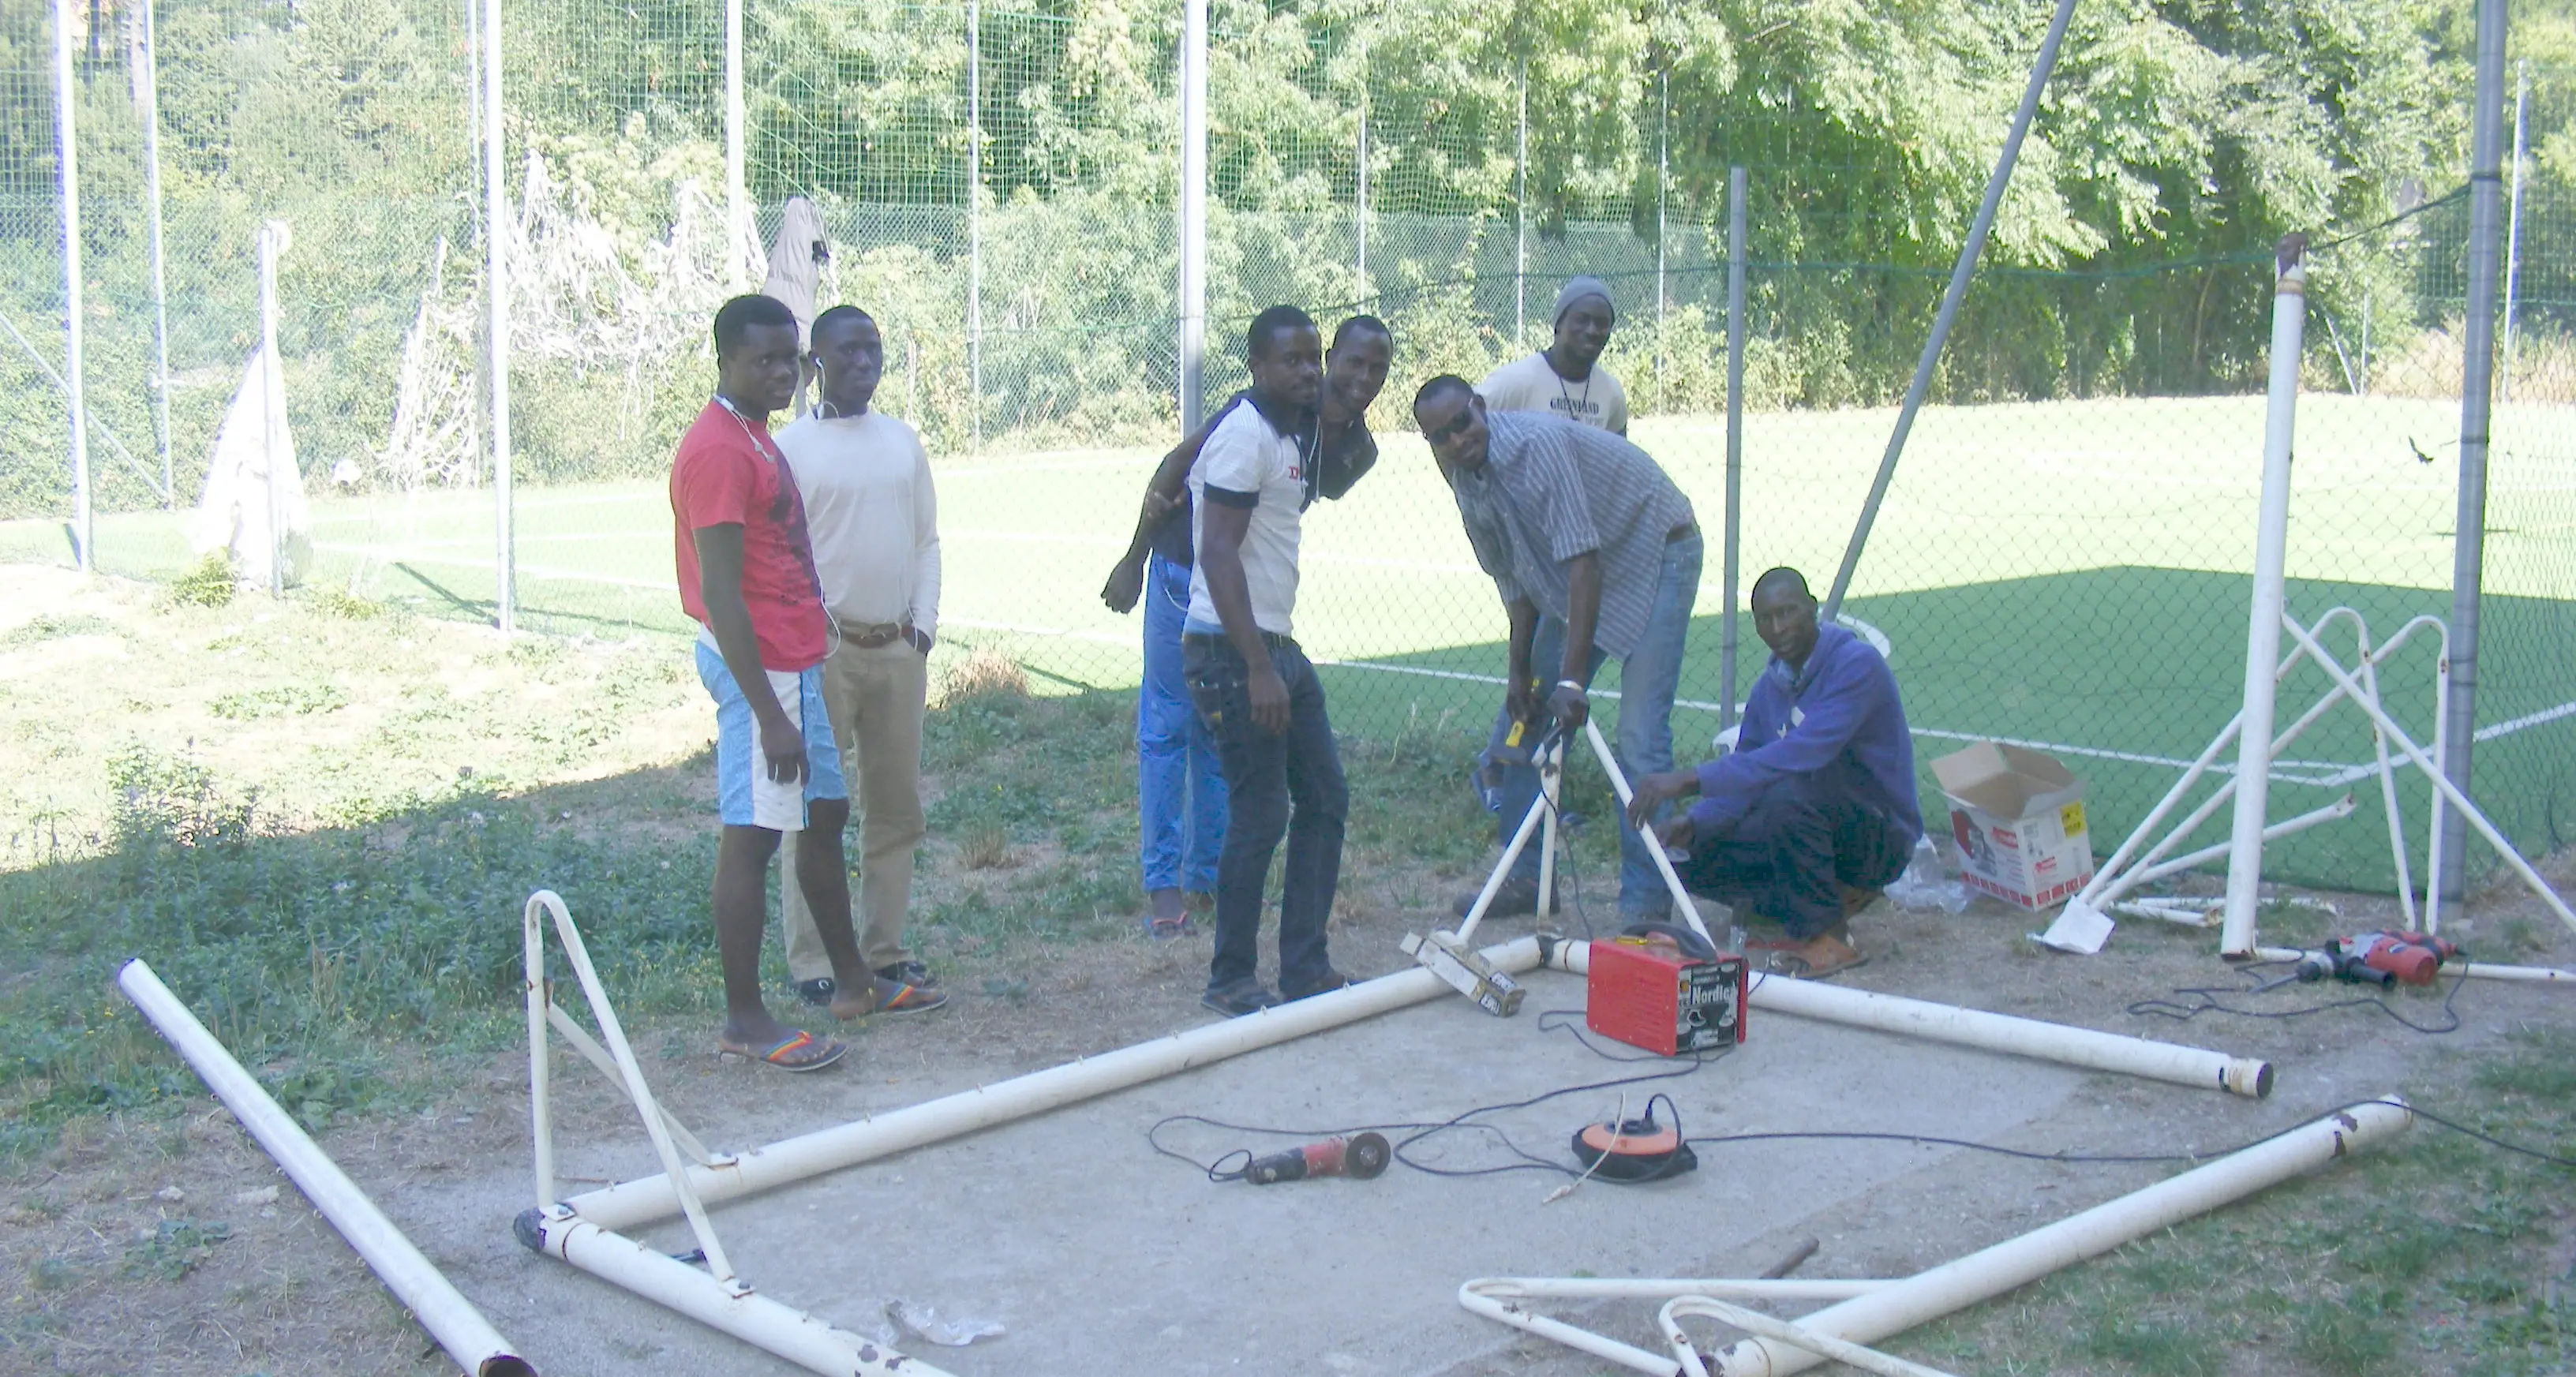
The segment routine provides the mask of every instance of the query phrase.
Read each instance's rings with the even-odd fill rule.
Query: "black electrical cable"
[[[2128,1005],[2125,1011],[2134,1016],[2158,1016],[2186,1022],[2205,1012],[2260,1019],[2287,1020],[2346,1008],[2373,1007],[2408,1030],[2427,1035],[2445,1035],[2463,1026],[2453,1003],[2469,976],[2464,968],[2441,1003],[2446,1022],[2440,1026],[2412,1021],[2381,997],[2359,996],[2285,1010],[2248,1009],[2221,1002],[2226,998],[2247,996],[2257,992],[2250,986],[2176,988],[2172,995],[2190,997],[2194,1002],[2186,1003],[2170,998],[2147,999]],[[2238,969],[2249,971],[2292,963],[2284,961],[2252,962]]]

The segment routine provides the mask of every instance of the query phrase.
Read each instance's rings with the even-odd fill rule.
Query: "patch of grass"
[[[164,1281],[179,1281],[209,1260],[216,1246],[229,1239],[232,1231],[228,1222],[167,1219],[160,1221],[152,1235],[126,1250],[123,1270],[131,1277],[157,1277]]]
[[[240,691],[219,696],[210,703],[208,710],[216,716],[234,720],[253,720],[278,717],[305,716],[334,711],[347,705],[346,695],[330,684],[290,684],[281,686]]]
[[[217,551],[211,553],[185,573],[172,580],[168,586],[172,601],[182,607],[216,608],[230,605],[238,590],[238,579],[227,552]]]
[[[977,828],[961,840],[958,853],[959,864],[966,869],[976,871],[998,869],[1010,863],[1011,855],[1008,834],[1002,827],[989,825]]]
[[[115,634],[117,629],[113,623],[94,615],[76,613],[62,615],[42,614],[0,635],[0,650],[14,649],[72,636]]]
[[[2539,1377],[2576,1370],[2576,1333],[2570,1333],[2558,1241],[2576,1171],[2499,1150],[2421,1119],[2407,1133],[2288,1186],[2256,1196],[1902,1337],[1898,1350],[1978,1356],[1977,1370],[2165,1374],[2291,1371],[2353,1375],[2406,1371],[2476,1373],[2483,1377]],[[2552,1028],[2434,1062],[2409,1094],[2418,1105],[2514,1142],[2554,1151],[2576,1135],[2576,1030]]]
[[[325,588],[308,595],[308,600],[315,610],[325,616],[346,621],[377,621],[393,615],[398,610],[386,603],[362,597],[341,588]]]
[[[38,1260],[31,1269],[30,1280],[38,1290],[61,1290],[77,1284],[82,1278],[81,1269],[72,1261],[55,1256]]]

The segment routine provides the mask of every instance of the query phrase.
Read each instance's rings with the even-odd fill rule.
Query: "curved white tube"
[[[2270,1095],[2273,1070],[2267,1062],[2197,1048],[1977,1010],[1781,977],[1756,979],[1748,999],[1753,1008],[1787,1014],[2201,1088],[2213,1088],[2258,1099]],[[1564,942],[1550,950],[1548,965],[1576,973],[1588,973],[1588,942]]]
[[[1863,1343],[1872,1342],[2009,1291],[2052,1272],[2259,1191],[2404,1129],[2413,1117],[2393,1095],[2388,1102],[2358,1105],[2162,1182],[1865,1295],[1805,1316],[1799,1323],[1805,1330]],[[1738,1343],[1716,1355],[1718,1377],[1787,1377],[1826,1360],[1759,1336]]]
[[[463,1371],[478,1377],[534,1377],[534,1370],[295,1122],[139,958],[121,968],[116,984],[218,1097]]]
[[[1471,1312],[1657,1377],[1678,1377],[1683,1370],[1678,1361],[1535,1312],[1518,1302],[1538,1298],[1577,1300],[1624,1298],[1729,1297],[1783,1300],[1840,1300],[1894,1284],[1881,1279],[1785,1279],[1527,1278],[1495,1277],[1474,1279],[1460,1286],[1459,1304]]]
[[[1950,1377],[1954,1375],[1890,1355],[1718,1299],[1697,1296],[1676,1298],[1662,1307],[1657,1319],[1685,1377],[1708,1377],[1703,1361],[1678,1321],[1684,1314],[1713,1318],[1762,1337],[1789,1344],[1882,1377]]]

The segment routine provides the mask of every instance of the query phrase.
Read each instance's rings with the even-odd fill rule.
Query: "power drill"
[[[2448,940],[2425,933],[2387,930],[2330,940],[2326,949],[2341,960],[2337,973],[2346,979],[2363,978],[2344,973],[2353,966],[2380,976],[2375,982],[2384,985],[2392,981],[2419,986],[2433,984],[2441,965],[2460,956],[2459,948]]]

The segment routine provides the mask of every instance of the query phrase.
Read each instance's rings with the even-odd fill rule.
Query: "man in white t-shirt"
[[[820,382],[820,404],[776,436],[803,496],[818,583],[837,636],[823,667],[822,693],[861,820],[860,951],[875,977],[878,1010],[896,1012],[936,1009],[947,1001],[931,974],[903,945],[914,855],[926,828],[918,781],[927,684],[926,659],[935,639],[941,568],[934,484],[923,446],[911,426],[869,408],[882,372],[883,348],[877,324],[857,307],[840,304],[818,315],[811,330],[811,358]],[[829,1004],[837,989],[810,914],[794,886],[781,886],[790,975],[808,1003]]]
[[[1629,418],[1624,392],[1616,378],[1597,365],[1615,326],[1615,313],[1605,283],[1587,276],[1570,279],[1556,296],[1552,344],[1545,350],[1492,370],[1476,389],[1491,411],[1540,412],[1626,436]]]
[[[1313,320],[1295,307],[1273,306],[1254,318],[1247,335],[1251,391],[1210,433],[1188,477],[1196,557],[1183,636],[1184,676],[1193,704],[1218,747],[1230,811],[1217,874],[1214,954],[1203,1004],[1231,1018],[1350,984],[1329,963],[1325,930],[1338,878],[1347,809],[1346,785],[1316,670],[1291,636],[1303,510],[1318,493],[1322,467],[1314,414],[1322,387],[1321,339]],[[1279,996],[1257,978],[1257,945],[1265,878],[1283,834],[1288,842],[1279,925]]]

